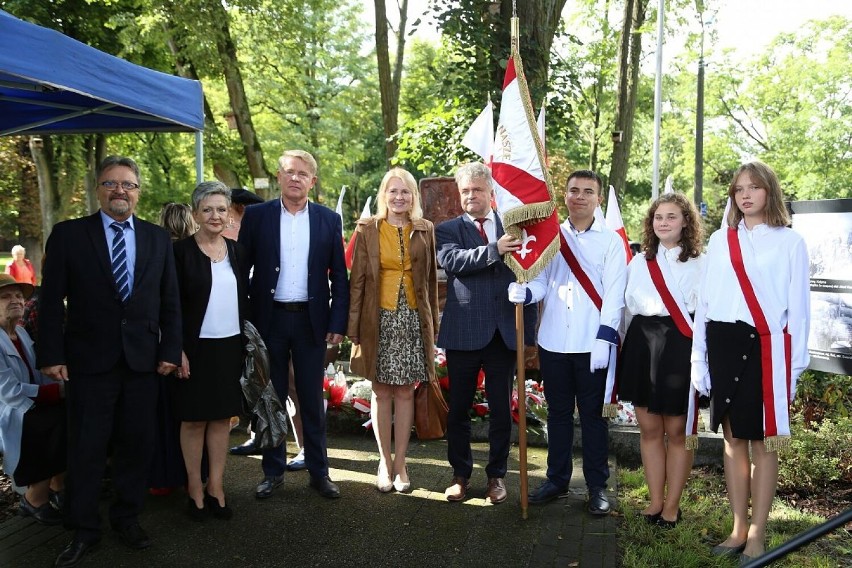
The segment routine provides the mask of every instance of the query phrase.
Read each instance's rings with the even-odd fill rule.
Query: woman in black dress
[[[645,519],[666,528],[674,527],[680,519],[679,502],[692,465],[694,444],[688,443],[687,432],[694,432],[695,395],[690,392],[690,353],[692,342],[692,315],[696,308],[704,257],[702,253],[703,234],[696,208],[682,193],[666,193],[651,204],[644,223],[643,253],[634,257],[629,266],[625,295],[626,317],[630,318],[619,365],[619,398],[633,402],[640,429],[640,450],[649,492],[649,504],[642,513]]]
[[[229,436],[230,417],[239,413],[241,408],[241,391],[239,382],[243,361],[242,323],[247,315],[247,283],[238,263],[241,257],[237,243],[221,236],[227,224],[231,190],[219,181],[199,183],[192,195],[192,207],[199,229],[194,235],[175,243],[174,248],[183,316],[183,358],[181,367],[176,371],[176,412],[181,421],[181,443],[188,479],[187,488],[189,495],[187,514],[195,520],[204,520],[206,510],[218,518],[230,518],[232,513],[225,501],[223,479]],[[201,474],[202,454],[206,445],[209,464],[209,474],[206,490],[202,483]]]

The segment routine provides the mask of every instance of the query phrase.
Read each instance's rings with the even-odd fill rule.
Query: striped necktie
[[[489,239],[484,229],[484,222],[487,221],[487,218],[476,218],[475,221],[479,233],[486,245],[489,243]]]
[[[115,232],[112,242],[112,270],[115,280],[116,288],[123,303],[126,303],[130,295],[129,275],[128,271],[126,247],[124,231],[128,227],[129,223],[125,221],[121,223],[117,222],[113,222],[109,225]]]

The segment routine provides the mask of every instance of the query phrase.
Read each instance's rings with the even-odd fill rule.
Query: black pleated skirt
[[[732,436],[739,439],[756,440],[764,440],[764,417],[762,397],[761,358],[761,349],[759,337],[755,328],[743,322],[739,321],[735,323],[717,322],[707,322],[707,353],[711,384],[711,429],[716,433],[725,416],[729,418]]]
[[[182,421],[209,421],[225,419],[238,415],[242,412],[242,396],[239,382],[242,370],[243,358],[243,349],[240,334],[228,338],[200,339],[197,351],[189,361],[190,367],[190,379],[176,379],[174,383],[175,405],[177,417]]]
[[[679,416],[687,413],[690,378],[690,356],[692,341],[679,332],[670,316],[635,316],[628,329],[622,349],[618,370],[618,393],[621,400],[630,401],[637,407],[646,407],[649,412],[671,416]]]
[[[63,400],[59,405],[35,405],[24,414],[19,462],[14,473],[15,484],[22,487],[45,480],[65,471],[67,467],[67,445],[66,408]]]

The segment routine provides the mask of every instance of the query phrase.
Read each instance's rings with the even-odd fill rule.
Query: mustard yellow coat
[[[351,371],[370,380],[375,380],[379,337],[379,272],[380,262],[379,239],[379,217],[373,217],[357,221],[356,229],[357,234],[350,277],[350,303],[347,336],[359,338],[360,346],[353,346],[351,361]],[[434,342],[438,327],[437,267],[434,228],[430,221],[421,219],[412,222],[409,251],[414,289],[420,322],[427,376],[430,380],[435,380],[434,359]]]

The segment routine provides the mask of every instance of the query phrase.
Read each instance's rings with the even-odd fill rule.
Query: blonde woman
[[[372,382],[371,418],[380,456],[376,484],[379,492],[406,491],[411,487],[406,465],[406,456],[414,414],[414,386],[417,381],[434,379],[433,352],[438,320],[436,255],[433,223],[423,219],[419,192],[413,176],[402,168],[393,168],[383,177],[377,196],[377,215],[359,221],[351,275],[348,335],[354,344],[352,370]],[[395,452],[390,451],[392,430],[395,441]]]

